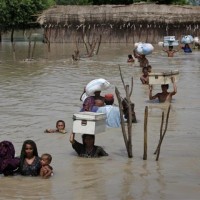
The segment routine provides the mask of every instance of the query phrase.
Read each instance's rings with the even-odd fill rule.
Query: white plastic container
[[[173,46],[179,46],[179,44],[178,40],[174,40],[176,41],[164,41],[163,45],[164,47]]]
[[[76,133],[85,134],[96,135],[94,134],[105,132],[106,126],[106,114],[101,113],[89,112],[80,112],[73,115],[73,132]]]
[[[167,41],[168,43],[168,41],[172,42],[175,41],[175,36],[164,36],[164,42]]]
[[[179,77],[179,71],[177,70],[175,70],[173,71],[158,72],[154,73],[149,73],[149,84],[152,85],[157,84],[161,85],[164,84],[168,84],[172,83],[171,78],[172,77],[174,77],[176,83],[178,81]]]

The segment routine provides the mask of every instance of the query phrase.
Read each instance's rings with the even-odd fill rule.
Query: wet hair
[[[105,99],[105,104],[108,105],[113,105],[114,101],[114,99],[108,99],[110,100]]]
[[[22,169],[24,162],[24,161],[26,157],[26,152],[25,151],[27,143],[29,146],[30,144],[33,149],[33,155],[38,157],[38,153],[36,143],[32,140],[27,140],[25,141],[24,142],[22,146],[20,157],[20,169]]]
[[[142,72],[143,72],[143,74],[146,69],[148,72],[148,68],[147,67],[143,67]]]
[[[129,59],[133,58],[133,57],[130,53],[128,56]]]
[[[152,66],[150,64],[149,66],[148,64],[147,69],[150,68],[151,70]]]
[[[163,87],[161,88],[166,87],[168,89],[169,88],[169,84],[164,84],[160,86]]]
[[[52,160],[52,156],[50,154],[46,153],[45,153],[41,155],[41,160],[43,156],[46,156],[49,162],[49,164]]]
[[[62,120],[58,120],[56,123],[56,129],[58,127],[58,123],[61,123],[59,122],[63,123],[64,127],[62,128],[65,128],[65,122]]]
[[[87,136],[91,137],[95,142],[95,135],[85,134],[83,134],[82,137],[83,144],[85,147],[85,141],[86,137],[89,137]]]

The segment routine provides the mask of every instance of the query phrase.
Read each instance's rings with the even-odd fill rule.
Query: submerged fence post
[[[147,160],[147,130],[148,116],[148,108],[146,105],[145,109],[144,118],[144,149],[143,160]]]
[[[167,130],[169,116],[171,105],[169,105],[166,119],[165,125],[165,129],[160,140],[157,149],[158,147],[156,160],[157,162],[159,158],[161,145],[164,138],[165,134]]]

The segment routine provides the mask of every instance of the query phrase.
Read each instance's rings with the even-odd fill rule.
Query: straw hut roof
[[[143,21],[149,22],[174,23],[200,23],[200,19],[199,15],[200,11],[200,6],[189,6],[167,5],[150,4],[142,3],[137,4],[125,5],[108,5],[94,6],[90,5],[86,6],[75,6],[71,5],[65,6],[55,6],[45,11],[38,17],[37,21],[41,25],[50,24],[65,25],[71,22],[75,21],[79,23],[92,22],[98,22],[103,23],[112,21],[113,22]]]

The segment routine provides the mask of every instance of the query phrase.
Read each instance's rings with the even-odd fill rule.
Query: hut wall
[[[60,6],[54,7],[44,12],[38,19],[38,21],[44,29],[44,31],[51,43],[52,42],[73,42],[79,40],[79,42],[83,41],[83,36],[90,40],[96,36],[102,35],[102,42],[123,42],[132,43],[140,41],[155,43],[162,40],[164,35],[173,35],[180,39],[182,35],[186,35],[189,34],[195,36],[199,36],[200,32],[200,20],[199,15],[200,11],[200,7],[182,6],[173,6],[145,4],[135,4],[127,6],[114,6],[110,5],[96,6]]]
[[[83,25],[79,24],[77,25],[73,24],[67,27],[60,27],[56,26],[50,27],[45,28],[49,35],[48,37],[51,42],[59,43],[74,42],[78,40],[82,42],[84,36],[91,40],[93,37],[97,37],[102,34],[102,42],[107,43],[133,43],[141,41],[144,42],[156,43],[163,40],[163,36],[170,35],[176,36],[177,39],[180,39],[183,35],[187,35],[189,34],[195,36],[200,36],[200,23],[181,23],[167,24],[163,23],[135,22],[129,22],[125,23],[121,23],[115,24],[111,26],[110,24],[103,24],[103,25],[95,23],[94,24],[90,23]]]

